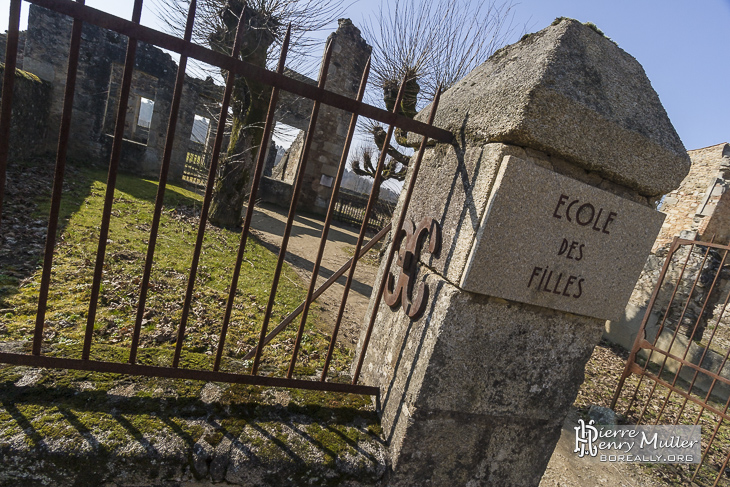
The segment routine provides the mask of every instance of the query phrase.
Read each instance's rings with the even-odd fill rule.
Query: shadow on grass
[[[242,455],[257,464],[273,466],[283,459],[292,468],[308,470],[320,461],[312,448],[324,455],[328,465],[344,455],[355,453],[370,464],[377,465],[379,460],[350,437],[354,434],[367,441],[382,444],[382,440],[366,432],[371,426],[380,423],[376,413],[348,406],[322,406],[315,404],[265,404],[261,402],[263,388],[248,386],[239,389],[241,401],[229,398],[221,402],[206,402],[196,397],[129,397],[113,394],[110,390],[81,390],[77,387],[55,384],[16,386],[13,378],[6,375],[6,380],[0,383],[0,416],[6,413],[0,431],[0,437],[16,437],[22,433],[30,450],[22,454],[32,462],[35,455],[59,454],[75,456],[81,441],[90,449],[82,457],[93,462],[125,452],[137,451],[143,458],[179,462],[180,453],[193,461],[204,449],[206,443],[218,451],[214,456]],[[183,450],[177,452],[161,446],[169,443],[173,437]],[[346,436],[341,430],[350,431]]]
[[[0,309],[9,308],[8,299],[18,292],[18,287],[26,280],[40,273],[43,263],[50,212],[55,162],[51,156],[20,163],[9,163],[7,170],[7,180],[0,231]],[[106,169],[101,167],[86,167],[69,163],[66,168],[57,229],[56,247],[68,225],[70,217],[79,211],[90,196],[104,197],[104,193],[92,190],[96,182],[106,184],[107,176]],[[157,183],[134,175],[119,173],[116,184],[116,190],[128,194],[133,197],[154,204],[158,187]],[[168,207],[186,206],[191,207],[200,206],[199,199],[177,188],[168,185],[164,201]],[[99,211],[97,229],[101,226],[102,215]]]

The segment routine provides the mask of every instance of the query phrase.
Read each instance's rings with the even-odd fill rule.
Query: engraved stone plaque
[[[647,207],[512,156],[506,156],[496,180],[485,214],[471,250],[461,287],[468,291],[593,317],[614,320],[620,318],[664,219],[664,214]]]

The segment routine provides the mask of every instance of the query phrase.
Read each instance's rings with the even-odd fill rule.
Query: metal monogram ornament
[[[406,228],[402,229],[395,238],[394,244],[396,248],[400,248],[397,262],[401,269],[397,279],[390,272],[387,277],[387,284],[384,290],[384,299],[387,305],[394,308],[401,304],[406,314],[412,318],[417,318],[424,312],[428,299],[429,291],[424,282],[419,283],[417,292],[414,297],[414,287],[418,268],[417,264],[425,239],[429,238],[428,252],[435,255],[440,251],[441,243],[441,231],[439,223],[433,218],[425,217],[414,230],[413,223],[408,223]]]

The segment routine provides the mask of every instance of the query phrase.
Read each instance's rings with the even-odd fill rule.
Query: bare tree
[[[291,56],[286,57],[301,64],[317,41],[311,37],[312,33],[321,29],[339,16],[345,7],[341,1],[330,0],[199,0],[197,8],[193,41],[208,46],[220,52],[230,53],[240,16],[244,15],[246,29],[239,58],[263,68],[271,64],[289,23],[292,31]],[[235,82],[232,98],[232,120],[230,138],[226,156],[222,161],[217,176],[209,217],[211,223],[221,226],[236,226],[240,223],[241,211],[249,186],[255,153],[262,141],[263,126],[272,88],[259,82],[239,76]],[[172,32],[183,32],[190,0],[156,0],[156,13]]]
[[[432,99],[439,87],[448,88],[484,61],[503,45],[512,32],[512,14],[514,6],[510,0],[498,3],[493,0],[381,0],[380,8],[363,27],[363,35],[373,46],[371,75],[378,94],[371,98],[380,98],[388,110],[393,110],[400,84],[404,78],[406,82],[403,99],[397,110],[400,114],[413,118],[422,107]],[[373,144],[371,148],[359,151],[351,161],[351,167],[356,174],[375,177],[375,168],[373,164],[385,142],[386,134],[382,126],[370,122],[363,128],[372,138]],[[383,180],[392,179],[403,180],[408,163],[410,150],[407,146],[407,133],[399,129],[395,134],[395,143],[388,144],[386,162],[382,174]]]

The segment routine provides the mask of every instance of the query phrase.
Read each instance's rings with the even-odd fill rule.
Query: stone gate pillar
[[[561,426],[583,380],[584,367],[603,331],[604,320],[620,317],[664,218],[653,206],[658,197],[678,186],[690,167],[687,154],[639,63],[596,30],[568,18],[501,50],[443,95],[435,124],[455,132],[454,145],[436,145],[426,152],[406,220],[410,229],[434,218],[441,227],[442,249],[434,255],[422,244],[414,293],[422,282],[429,288],[425,313],[412,319],[400,307],[381,304],[362,372],[361,382],[381,387],[382,428],[390,449],[392,468],[388,486],[537,486],[560,434]],[[396,278],[401,270],[396,264],[389,270]],[[402,212],[402,197],[395,218]]]

